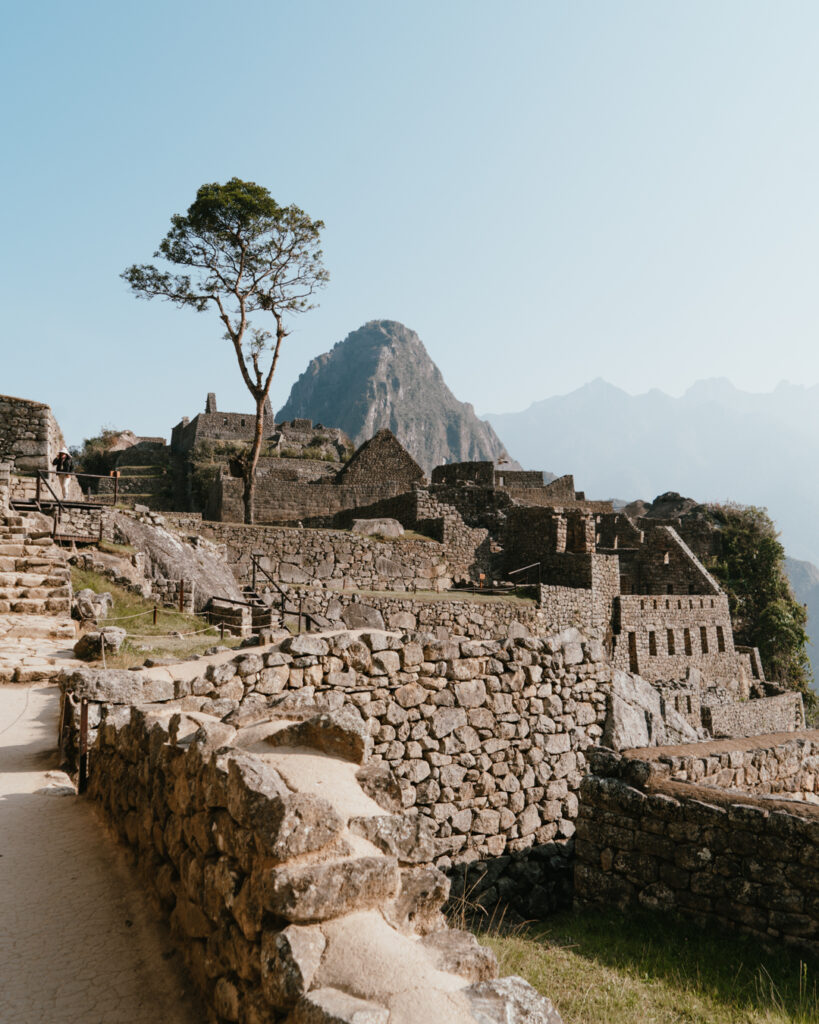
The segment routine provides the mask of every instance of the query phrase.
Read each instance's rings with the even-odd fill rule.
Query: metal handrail
[[[252,591],[256,593],[256,570],[258,569],[281,595],[281,605],[282,623],[286,614],[298,614],[298,628],[301,633],[302,620],[303,616],[307,620],[308,630],[311,623],[320,629],[321,625],[311,613],[303,610],[303,597],[298,598],[298,612],[288,611],[286,607],[287,593],[260,563],[258,553],[251,553],[252,579]]]
[[[541,569],[543,564],[539,561],[508,572],[506,576],[515,577],[524,572],[528,573],[531,570],[537,568],[537,583],[539,587],[541,584],[542,578]],[[518,579],[513,580],[514,592],[517,596]],[[528,575],[527,577],[527,584],[528,582]]]

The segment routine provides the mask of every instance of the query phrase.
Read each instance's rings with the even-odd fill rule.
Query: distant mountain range
[[[277,421],[305,418],[344,430],[357,445],[373,436],[380,428],[389,428],[428,474],[438,464],[457,461],[509,461],[507,453],[491,426],[477,417],[471,404],[456,400],[417,334],[397,321],[371,321],[349,335],[329,351],[313,359],[296,382],[284,407],[276,415]]]
[[[819,564],[819,473],[819,386],[808,388],[782,383],[769,393],[753,394],[740,391],[724,378],[699,381],[678,399],[657,390],[635,396],[598,379],[571,393],[537,402],[522,412],[486,415],[502,440],[527,469],[545,468],[557,473],[574,472],[577,486],[593,498],[648,499],[669,490],[691,495],[703,502],[727,500],[766,507],[780,530],[789,555]]]

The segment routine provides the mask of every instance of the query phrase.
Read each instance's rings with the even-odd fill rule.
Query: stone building
[[[27,472],[52,469],[52,461],[65,443],[61,430],[49,406],[41,403],[9,396],[0,396],[0,461],[9,465],[12,472]]]

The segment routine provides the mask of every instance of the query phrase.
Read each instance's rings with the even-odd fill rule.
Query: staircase
[[[15,514],[0,515],[0,614],[19,614],[58,617],[70,617],[71,593],[70,573],[64,554],[52,541],[49,531],[39,527],[34,520]]]

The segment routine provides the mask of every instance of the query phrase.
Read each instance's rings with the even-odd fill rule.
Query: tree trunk
[[[263,438],[264,428],[264,406],[267,395],[263,393],[258,393],[254,396],[256,400],[256,416],[254,437],[249,459],[245,467],[244,486],[244,523],[253,525],[255,518],[256,470]]]

